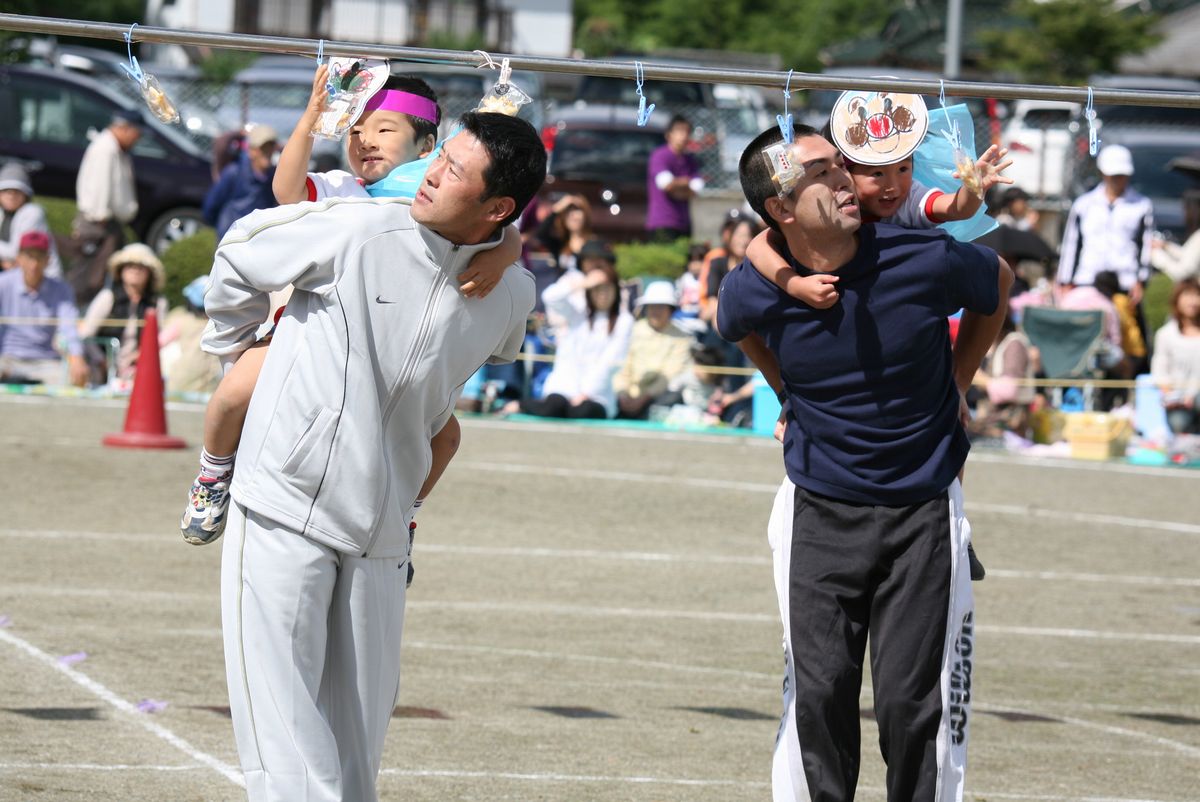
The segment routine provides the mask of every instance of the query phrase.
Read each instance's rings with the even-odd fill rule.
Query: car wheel
[[[160,257],[171,245],[196,233],[205,225],[199,209],[185,207],[178,207],[167,211],[155,219],[147,229],[146,242]]]

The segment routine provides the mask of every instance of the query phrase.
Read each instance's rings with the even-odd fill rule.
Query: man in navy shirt
[[[865,649],[869,632],[876,713],[890,801],[962,799],[970,692],[974,613],[967,558],[969,535],[958,478],[970,447],[960,421],[963,394],[1003,321],[1012,272],[992,251],[953,240],[939,231],[911,231],[884,224],[862,224],[850,178],[836,149],[813,129],[799,126],[782,162],[778,128],[757,136],[742,156],[739,176],[750,205],[787,241],[787,260],[802,276],[817,272],[837,275],[841,302],[824,311],[800,304],[746,263],[729,273],[720,288],[716,322],[723,337],[740,343],[787,403],[784,456],[787,475],[777,495],[769,529],[786,646],[785,708],[772,768],[775,801],[852,799],[859,769],[859,694]],[[946,316],[965,309],[956,343],[951,347]]]

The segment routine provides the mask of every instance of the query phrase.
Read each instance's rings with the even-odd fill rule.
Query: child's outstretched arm
[[[300,120],[292,132],[280,155],[272,183],[272,189],[278,204],[298,203],[309,199],[306,187],[308,166],[313,147],[313,140],[310,133],[325,108],[327,98],[326,83],[328,75],[328,65],[323,63],[316,70],[309,102]]]
[[[476,254],[471,260],[468,266],[458,277],[462,293],[467,297],[485,298],[499,282],[505,270],[520,259],[522,251],[521,236],[514,223],[504,228],[502,240],[496,247]]]
[[[461,440],[461,432],[459,423],[456,417],[451,415],[442,428],[430,441],[432,459],[430,469],[426,479],[418,493],[417,500],[422,501],[426,498],[442,475],[459,447]]]
[[[983,199],[963,185],[953,194],[946,193],[933,200],[930,217],[934,223],[969,219],[977,212],[983,203]],[[990,189],[998,184],[1014,184],[1013,178],[1001,174],[1012,164],[1012,160],[1001,161],[1007,156],[1008,150],[993,145],[974,163],[980,179],[981,191],[984,198]],[[952,176],[961,179],[961,175],[956,171]]]
[[[769,229],[756,235],[747,248],[747,257],[758,272],[793,297],[817,309],[825,309],[834,305],[838,299],[836,286],[837,276],[824,274],[802,277],[789,266],[779,251],[787,246],[780,234]]]

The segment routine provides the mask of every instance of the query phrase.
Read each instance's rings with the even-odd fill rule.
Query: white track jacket
[[[461,386],[482,364],[514,361],[520,350],[536,291],[532,275],[518,266],[506,270],[499,285],[484,299],[465,299],[455,279],[476,252],[496,246],[500,237],[482,245],[456,246],[412,220],[406,201],[339,198],[256,211],[233,224],[219,245],[205,302],[210,321],[202,348],[221,357],[236,354],[250,346],[269,309],[268,293],[291,284],[296,287],[281,319],[251,401],[241,439],[231,494],[244,507],[340,551],[375,557],[401,557],[407,553],[410,509],[431,465],[430,440],[450,416]]]

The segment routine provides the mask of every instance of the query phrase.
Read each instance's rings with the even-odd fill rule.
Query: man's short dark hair
[[[472,111],[464,114],[460,119],[462,126],[484,146],[490,162],[483,174],[485,189],[481,200],[499,197],[512,197],[515,202],[514,211],[500,223],[507,226],[518,218],[543,184],[546,176],[547,153],[539,135],[532,125],[522,119],[502,114]]]
[[[772,179],[771,169],[762,154],[762,150],[784,141],[778,126],[774,126],[760,134],[746,147],[739,161],[739,176],[743,192],[752,209],[763,219],[770,228],[779,231],[779,225],[766,211],[765,204],[769,198],[777,196],[779,188]],[[820,135],[816,129],[802,124],[795,124],[793,128],[793,141],[806,137]]]
[[[694,126],[688,118],[681,114],[674,114],[671,118],[668,123],[666,130],[668,131],[680,124],[688,126],[689,131],[694,130]]]
[[[389,76],[382,90],[393,90],[407,92],[433,101],[437,108],[436,117],[436,122],[431,122],[425,119],[412,115],[404,114],[414,131],[414,144],[418,144],[427,136],[432,136],[436,142],[438,131],[438,124],[441,120],[442,112],[436,93],[428,83],[422,79],[413,75],[404,74]]]

